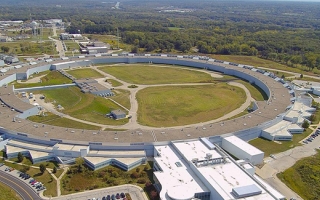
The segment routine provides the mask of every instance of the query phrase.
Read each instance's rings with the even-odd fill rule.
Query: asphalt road
[[[23,200],[41,200],[41,199],[38,195],[32,188],[22,181],[15,177],[9,174],[13,172],[5,172],[1,170],[0,171],[0,181],[11,188],[16,191],[16,193],[20,195],[21,196]]]

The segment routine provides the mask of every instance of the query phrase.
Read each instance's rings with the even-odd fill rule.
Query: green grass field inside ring
[[[143,84],[147,85],[158,84],[162,84],[185,83],[192,83],[209,82],[214,81],[210,74],[205,73],[200,71],[190,70],[185,68],[175,67],[177,68],[171,67],[162,67],[155,65],[146,65],[136,64],[132,65],[130,64],[128,65],[121,65],[111,66],[99,67],[101,70],[114,76],[123,81],[133,84]]]
[[[144,125],[156,127],[163,127],[184,125],[198,123],[211,120],[216,119],[238,108],[245,102],[246,98],[245,92],[240,88],[229,85],[225,83],[221,83],[217,84],[205,85],[181,86],[150,87],[137,92],[137,97],[139,105],[138,118],[139,123]]]

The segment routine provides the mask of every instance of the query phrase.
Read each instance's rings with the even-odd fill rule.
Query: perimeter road
[[[17,171],[15,170],[12,172],[5,172],[1,170],[0,171],[0,181],[8,186],[14,190],[15,190],[15,192],[21,196],[23,200],[41,200],[41,199],[36,192],[25,183],[17,178],[9,174],[10,173],[14,173]]]

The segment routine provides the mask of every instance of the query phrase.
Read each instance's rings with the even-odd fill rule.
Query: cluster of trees
[[[72,6],[67,5],[62,2],[63,7],[47,6],[42,2],[35,6],[31,2],[28,9],[17,6],[4,4],[0,9],[0,20],[29,19],[31,12],[34,19],[62,18],[64,22],[71,23],[66,30],[71,33],[75,33],[98,34],[109,34],[116,35],[118,29],[122,42],[132,46],[132,52],[144,51],[149,52],[170,52],[216,54],[257,56],[286,64],[290,66],[305,65],[310,70],[320,67],[320,25],[318,19],[320,3],[310,2],[271,2],[251,1],[247,2],[237,1],[218,1],[214,3],[207,1],[197,2],[189,0],[181,1],[166,0],[161,2],[153,0],[129,1],[122,2],[120,10],[111,10],[112,4],[92,1],[89,7],[85,0],[73,1]],[[189,9],[193,12],[186,13],[158,12],[171,7],[177,8]],[[46,5],[51,5],[49,1]]]

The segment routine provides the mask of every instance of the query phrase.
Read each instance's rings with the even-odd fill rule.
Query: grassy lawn
[[[280,77],[284,76],[285,78],[294,76],[294,75],[289,73],[276,71],[272,70],[268,70],[269,72],[273,72],[276,76]]]
[[[136,84],[159,84],[182,83],[191,83],[210,82],[214,80],[209,74],[202,72],[187,69],[183,68],[161,67],[157,67],[156,65],[144,65],[139,64],[135,65],[111,66],[99,67],[101,70],[129,83]]]
[[[265,157],[271,156],[269,155],[285,151],[287,150],[301,145],[299,142],[309,135],[313,131],[310,129],[308,129],[301,134],[293,134],[293,138],[292,141],[281,141],[282,144],[281,144],[271,141],[261,138],[257,138],[253,140],[249,141],[249,145],[250,144],[256,147],[265,153]]]
[[[40,92],[46,96],[46,101],[51,102],[55,101],[55,105],[61,104],[64,109],[61,112],[68,114],[73,117],[84,120],[102,124],[117,125],[121,125],[127,123],[129,119],[114,120],[106,117],[106,114],[111,112],[112,110],[121,109],[118,105],[107,99],[90,94],[86,93],[82,93],[78,87],[71,87],[67,88],[63,88],[51,90],[45,90]]]
[[[277,174],[278,178],[286,184],[290,188],[298,194],[304,199],[315,199],[313,200],[319,199],[320,195],[320,158],[320,151],[318,150],[317,154],[313,156],[302,159],[296,162],[294,166],[288,169],[281,173]]]
[[[316,117],[315,121],[312,121],[312,125],[318,125],[320,121],[320,108],[319,110],[318,108],[314,114]]]
[[[57,126],[69,128],[73,128],[89,130],[100,130],[100,128],[101,127],[83,123],[66,118],[61,117],[53,114],[51,113],[46,113],[46,116],[39,115],[33,116],[28,117],[28,120],[40,123],[42,123]]]
[[[125,107],[125,108],[129,109],[131,108],[130,99],[130,91],[126,90],[118,89],[120,90],[114,90],[115,96],[109,97],[109,98],[114,100]]]
[[[21,88],[34,87],[41,86],[56,85],[70,83],[72,83],[72,80],[66,77],[57,71],[46,71],[47,75],[41,78],[41,81],[37,83],[19,83],[15,82],[15,88]]]
[[[60,177],[64,170],[62,169],[57,169],[56,173],[53,174],[58,178]]]
[[[67,48],[67,51],[79,50],[79,45],[75,42],[71,40],[67,41],[65,40],[64,42]]]
[[[44,174],[41,174],[40,169],[36,169],[31,167],[22,166],[17,164],[6,162],[5,161],[5,165],[15,168],[16,170],[23,171],[27,173],[33,178],[40,182],[41,182],[45,185],[46,189],[44,192],[44,195],[47,196],[53,196],[51,197],[57,196],[56,189],[56,181],[46,170]],[[16,171],[14,171],[10,173],[16,173]]]
[[[41,164],[43,164],[47,167],[46,168],[54,169],[52,168],[57,167],[58,169],[59,166],[57,162],[55,161],[46,161],[48,162],[43,162],[35,164],[33,165],[39,167],[40,167]]]
[[[31,159],[27,157],[23,157],[23,161],[20,163],[31,166],[32,164],[32,163]],[[8,159],[11,161],[18,163],[18,158],[10,158],[12,159]]]
[[[302,70],[302,69],[290,67],[279,63],[264,59],[259,58],[255,56],[246,56],[226,55],[212,55],[212,57],[216,59],[228,61],[237,63],[242,64],[251,65],[257,67],[263,67],[273,69],[289,71],[293,72],[298,73],[306,74],[306,71]]]
[[[13,200],[20,200],[22,199],[18,194],[17,195],[15,191],[6,185],[0,182],[0,199]]]
[[[125,171],[116,167],[112,166],[108,166],[101,169],[95,171],[91,171],[91,170],[84,166],[82,168],[82,172],[79,172],[77,166],[72,166],[68,172],[64,176],[61,181],[61,191],[62,195],[64,195],[86,190],[89,190],[126,184],[135,184],[143,188],[145,187],[145,182],[153,182],[153,178],[152,163],[148,161],[148,164],[140,166],[129,171]],[[134,174],[135,176],[131,175]],[[139,168],[139,170],[136,169]]]
[[[247,56],[227,55],[212,55],[211,57],[215,58],[216,59],[228,61],[237,63],[242,64],[251,65],[257,67],[263,67],[273,69],[288,71],[297,73],[301,74],[314,75],[320,74],[320,69],[319,71],[316,67],[311,71],[308,70],[306,66],[298,65],[292,67],[269,60],[258,58],[260,57],[252,56]]]
[[[43,53],[48,54],[54,54],[55,52],[54,46],[52,42],[48,41],[40,43],[34,40],[35,41],[30,41],[33,39],[28,39],[29,41],[26,40],[22,40],[11,42],[3,42],[2,41],[1,46],[4,46],[9,47],[9,53],[7,54],[14,54],[18,55],[31,56],[42,55]]]
[[[255,85],[253,85],[246,81],[242,80],[237,80],[236,82],[243,84],[249,91],[251,95],[251,97],[255,99],[257,101],[263,101],[268,99],[268,97],[266,93],[260,88],[254,84]]]
[[[108,82],[114,87],[122,86],[123,84],[116,80],[112,79],[107,79],[107,83]]]
[[[177,86],[153,87],[145,88],[137,93],[137,97],[139,105],[138,115],[138,119],[141,124],[155,127],[172,126],[183,125],[208,121],[211,120],[216,119],[234,110],[242,105],[246,99],[245,92],[240,88],[231,86],[226,83],[217,83],[217,84],[194,86]]]
[[[104,76],[95,70],[90,68],[83,68],[79,69],[69,70],[67,72],[73,76],[77,79],[92,78],[103,78]]]

